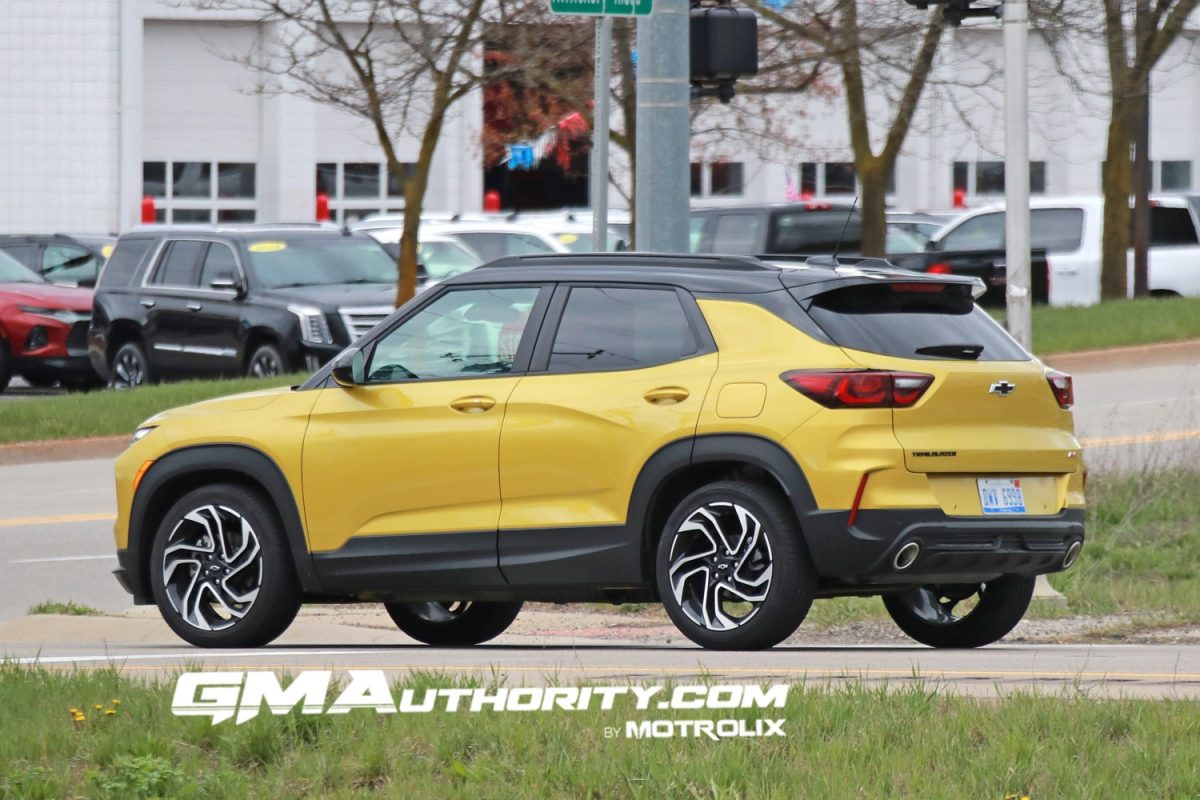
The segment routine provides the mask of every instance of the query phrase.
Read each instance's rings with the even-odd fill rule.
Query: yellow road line
[[[1080,443],[1085,447],[1098,447],[1150,443],[1157,443],[1190,440],[1200,438],[1200,428],[1191,430],[1174,431],[1146,434],[1129,435],[1084,439]]]
[[[4,519],[0,519],[0,528],[7,527],[16,527],[46,525],[79,522],[92,522],[115,521],[115,515],[107,513],[101,513],[41,516]]]

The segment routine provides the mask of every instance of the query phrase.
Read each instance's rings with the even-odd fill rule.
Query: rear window
[[[779,213],[774,218],[767,252],[775,254],[802,254],[806,255],[827,254],[836,251],[848,255],[858,253],[861,246],[860,219],[853,211],[807,211]]]
[[[985,311],[975,305],[967,286],[928,284],[870,284],[841,288],[816,296],[807,310],[812,318],[836,344],[846,348],[896,357],[922,359],[959,359],[989,361],[1023,361],[1031,358]]]
[[[129,285],[143,260],[156,240],[142,237],[142,239],[121,239],[100,272],[99,286]]]

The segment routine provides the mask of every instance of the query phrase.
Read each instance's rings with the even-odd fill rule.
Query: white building
[[[161,221],[313,221],[319,180],[333,210],[379,211],[404,207],[399,191],[389,191],[380,148],[370,128],[355,118],[294,96],[269,96],[254,92],[258,76],[229,58],[248,53],[266,32],[258,22],[202,13],[148,0],[40,0],[5,4],[0,37],[0,232],[102,232],[126,230],[140,221],[143,194],[152,194]],[[448,122],[436,155],[427,201],[431,210],[478,210],[482,195],[482,163],[477,142],[482,125],[482,101],[460,103]],[[401,144],[400,159],[416,160],[416,140]]]
[[[231,61],[273,33],[251,19],[203,13],[155,0],[43,0],[7,4],[0,34],[0,232],[102,232],[126,230],[140,221],[142,196],[152,195],[160,221],[312,221],[318,189],[328,192],[334,213],[400,209],[404,198],[388,182],[374,133],[359,120],[295,96],[256,93],[257,74]],[[836,94],[829,99],[801,98],[803,113],[787,124],[787,135],[758,149],[739,143],[693,143],[694,202],[784,201],[790,187],[821,198],[855,192],[844,110]],[[932,89],[926,96],[895,170],[891,200],[896,208],[949,208],[958,185],[971,203],[1002,195],[1003,128],[998,75],[994,91]],[[1034,192],[1048,194],[1093,194],[1099,191],[1107,121],[1106,97],[1078,92],[1056,69],[1047,47],[1036,38],[1031,43],[1031,152]],[[1154,76],[1152,139],[1156,191],[1200,189],[1200,34],[1193,29],[1173,49]],[[472,212],[482,207],[483,168],[478,139],[483,125],[482,98],[477,92],[455,108],[437,152],[426,207],[436,212]],[[1001,52],[999,24],[967,26],[947,35],[950,53]],[[1101,86],[1107,69],[1102,51],[1084,49],[1079,74]],[[401,143],[401,159],[415,159],[417,142]],[[941,71],[980,69],[961,58]],[[890,114],[881,97],[873,98],[872,115]],[[787,103],[780,102],[779,117],[789,119]]]

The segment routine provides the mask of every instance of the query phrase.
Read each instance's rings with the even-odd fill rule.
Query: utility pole
[[[1005,58],[1005,157],[1007,325],[1009,333],[1026,349],[1031,349],[1031,293],[1028,128],[1028,11],[1027,0],[1004,0],[1002,21]]]
[[[593,137],[590,170],[591,205],[593,217],[593,250],[598,253],[607,250],[608,236],[608,188],[611,62],[613,20],[611,16],[597,17],[595,24],[594,91]]]
[[[1150,141],[1150,76],[1148,70],[1145,79],[1139,82],[1138,95],[1135,99],[1136,104],[1135,157],[1133,173],[1134,205],[1132,232],[1132,242],[1134,253],[1133,294],[1136,298],[1148,296],[1148,257],[1150,237],[1150,220],[1149,195],[1151,180],[1151,166],[1149,154]],[[1144,63],[1148,56],[1145,49],[1150,24],[1148,0],[1137,0],[1135,7],[1135,67]]]
[[[654,252],[688,252],[688,220],[690,189],[690,124],[689,111],[690,91],[689,0],[655,0],[653,15],[638,19],[637,43],[638,47],[637,76],[635,233],[638,250]]]

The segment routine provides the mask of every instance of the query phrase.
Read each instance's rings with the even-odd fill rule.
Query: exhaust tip
[[[901,547],[894,558],[893,565],[896,570],[902,571],[910,567],[916,560],[920,551],[920,546],[915,542],[909,542]]]
[[[1062,563],[1062,569],[1068,569],[1075,563],[1082,549],[1082,542],[1077,540],[1070,544],[1064,557]]]

